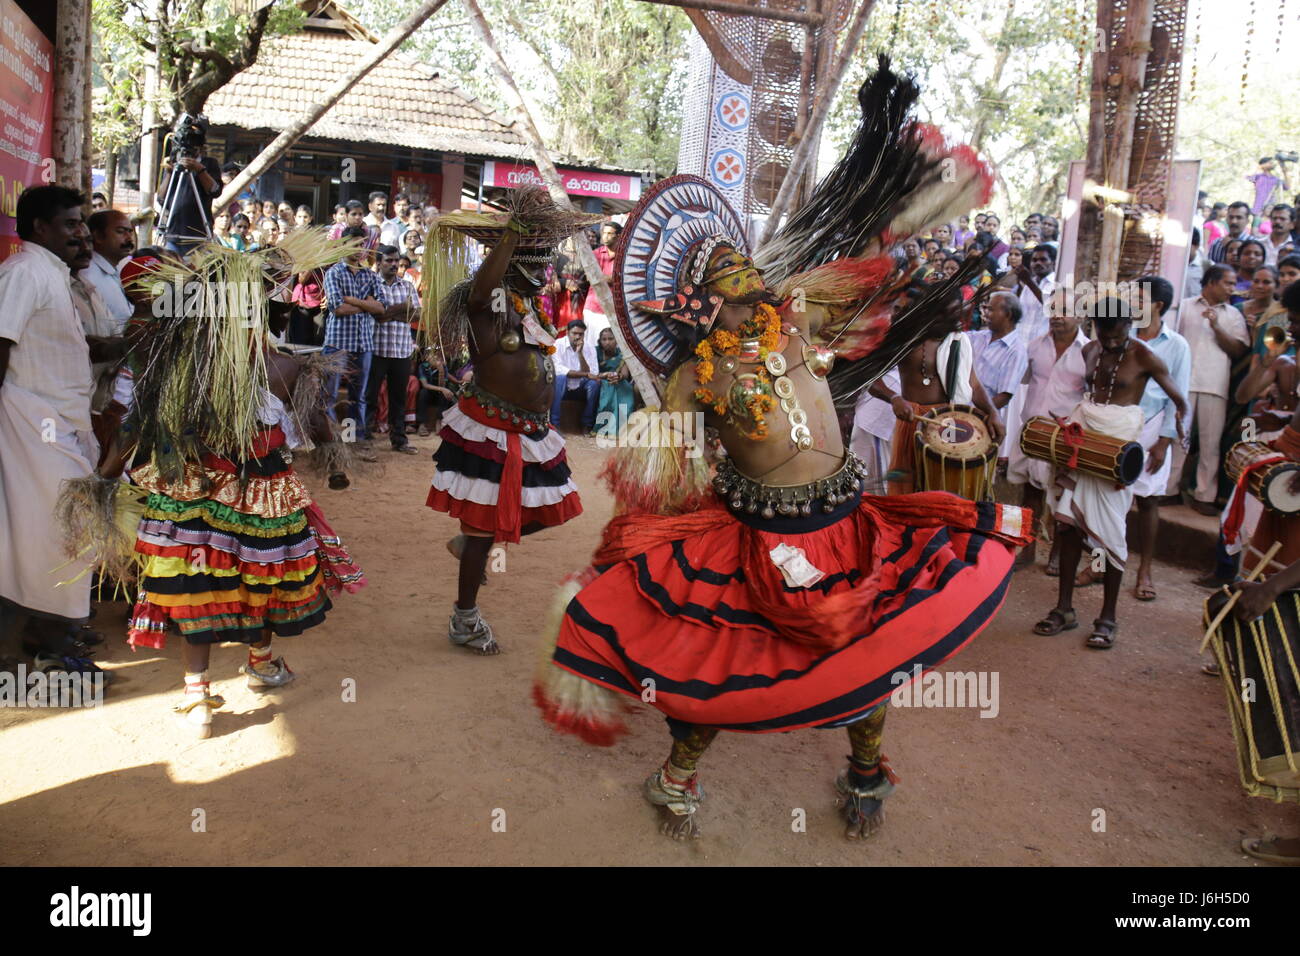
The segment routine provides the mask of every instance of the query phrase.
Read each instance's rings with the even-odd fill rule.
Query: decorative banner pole
[[[554,202],[562,208],[573,209],[572,204],[562,185],[560,178],[486,20],[475,0],[462,0],[472,27],[485,48],[487,65],[492,72],[521,132],[529,144],[538,170],[543,179]],[[646,405],[657,407],[661,400],[655,380],[629,349],[617,321],[612,290],[591,249],[580,237],[573,243],[592,289],[606,314],[611,320],[610,327],[630,369],[634,382]]]

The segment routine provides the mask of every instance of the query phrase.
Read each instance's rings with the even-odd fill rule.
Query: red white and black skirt
[[[611,744],[623,729],[619,708],[591,692],[591,684],[649,703],[667,716],[687,723],[741,732],[775,732],[851,724],[916,675],[936,667],[964,647],[991,621],[1007,595],[1015,547],[1028,542],[1029,520],[1021,508],[967,501],[944,492],[899,496],[854,496],[828,514],[764,520],[759,515],[733,515],[721,503],[681,516],[635,515],[613,519],[592,567],[573,579],[558,627],[552,664],[534,687],[534,697],[549,722],[592,743]],[[781,545],[797,549],[822,578],[809,586],[793,587],[771,553]]]
[[[582,506],[568,464],[563,436],[553,428],[527,432],[498,416],[488,417],[484,408],[472,397],[462,395],[457,405],[443,413],[440,446],[433,456],[436,467],[426,505],[461,520],[467,527],[492,533],[497,541],[518,542],[525,527],[559,525],[581,514]]]

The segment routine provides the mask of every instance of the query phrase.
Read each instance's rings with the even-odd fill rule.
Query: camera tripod
[[[212,236],[210,216],[202,193],[198,186],[196,174],[191,170],[180,167],[179,160],[185,157],[178,155],[175,159],[166,191],[159,205],[158,228],[165,234],[177,203],[181,196],[185,195],[186,183],[202,218],[205,236],[210,240]]]

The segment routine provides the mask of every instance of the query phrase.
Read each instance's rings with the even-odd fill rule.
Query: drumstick
[[[1211,622],[1205,634],[1198,653],[1204,653],[1213,633],[1232,609],[1242,593],[1236,590],[1228,601]],[[1276,540],[1260,561],[1243,579],[1252,582],[1260,575],[1281,548],[1282,542]]]

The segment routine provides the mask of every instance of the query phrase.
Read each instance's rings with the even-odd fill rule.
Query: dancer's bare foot
[[[655,806],[659,816],[659,832],[677,841],[700,838],[701,831],[697,818],[697,810],[704,797],[703,790],[699,783],[697,774],[691,774],[684,784],[675,782],[670,778],[666,778],[662,767],[645,780],[643,792],[648,802]]]
[[[835,805],[841,810],[846,825],[844,836],[851,840],[865,840],[882,828],[884,821],[883,798],[894,790],[894,785],[884,773],[879,774],[879,782],[865,790],[856,790],[848,784],[848,770],[840,771],[835,783],[836,796]]]
[[[695,813],[678,815],[665,806],[656,807],[659,818],[659,832],[676,841],[694,840],[701,838],[701,831]]]

